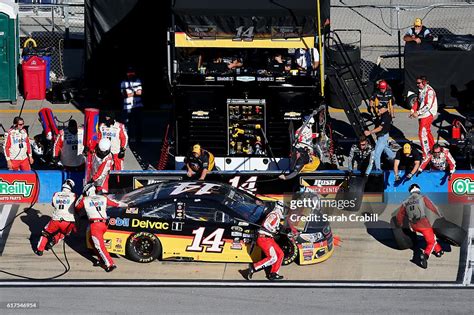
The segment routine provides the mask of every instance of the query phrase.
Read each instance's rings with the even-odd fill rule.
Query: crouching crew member
[[[417,172],[419,168],[421,161],[421,154],[408,143],[406,143],[403,147],[398,150],[394,161],[394,167],[395,181],[400,181],[401,179],[399,175],[399,169],[404,167],[405,171],[405,176],[406,180],[410,180]]]
[[[104,235],[107,229],[107,215],[106,210],[107,206],[118,207],[127,207],[127,204],[115,201],[103,195],[97,195],[96,190],[94,185],[90,184],[84,187],[84,192],[82,197],[77,200],[76,207],[77,212],[78,211],[84,208],[90,223],[90,241],[93,246],[101,264],[102,264],[106,272],[110,272],[117,268],[112,259],[105,246],[103,235]]]
[[[187,177],[199,176],[199,180],[204,180],[208,172],[214,170],[215,168],[214,155],[208,151],[201,148],[199,144],[193,146],[191,154],[190,153],[186,159]]]
[[[76,196],[72,191],[75,184],[71,179],[67,179],[62,186],[62,191],[54,193],[52,200],[52,205],[54,209],[52,214],[52,218],[44,228],[36,249],[35,252],[38,256],[42,256],[46,246],[51,247],[55,245],[67,235],[69,235],[72,231],[76,231],[74,212],[74,205],[76,200]]]
[[[456,169],[456,164],[454,159],[447,148],[442,148],[437,142],[433,147],[432,151],[428,155],[422,162],[419,169],[420,174],[431,162],[431,169],[436,170],[444,171],[448,173],[450,178]]]
[[[283,207],[280,203],[276,203],[275,207],[265,218],[260,229],[258,231],[258,237],[256,243],[262,250],[267,257],[258,262],[251,264],[247,272],[247,279],[251,280],[254,273],[263,269],[271,266],[270,272],[268,278],[270,280],[280,280],[284,277],[278,274],[284,258],[284,253],[274,239],[274,235],[280,230],[280,222],[283,218]]]
[[[414,232],[417,232],[422,234],[426,242],[426,246],[420,258],[420,266],[425,269],[428,267],[428,258],[432,252],[437,257],[441,257],[444,253],[440,245],[436,241],[435,234],[426,214],[428,210],[439,216],[441,216],[437,208],[428,197],[421,195],[420,187],[416,184],[412,184],[409,188],[410,196],[404,201],[399,209],[396,217],[398,225],[402,227],[405,216],[407,217],[411,227]]]

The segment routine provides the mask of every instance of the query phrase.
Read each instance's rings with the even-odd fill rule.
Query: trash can
[[[46,85],[47,91],[51,89],[50,71],[51,67],[51,56],[54,50],[54,49],[49,47],[45,48],[37,48],[36,42],[31,38],[26,41],[25,40],[22,56],[23,61],[26,61],[33,56],[37,56],[40,57],[46,61]],[[30,42],[33,47],[29,46]]]
[[[42,100],[46,98],[46,61],[41,58],[36,56],[32,56],[32,57],[22,64],[23,79],[24,89],[24,98],[27,100]]]
[[[0,2],[0,102],[3,101],[10,102],[15,105],[17,99],[17,69],[19,58],[19,42],[18,19],[18,5],[11,0],[5,0]]]

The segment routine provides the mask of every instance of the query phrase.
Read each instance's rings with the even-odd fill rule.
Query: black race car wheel
[[[412,248],[413,246],[413,241],[411,237],[405,233],[402,227],[398,226],[395,215],[393,218],[392,216],[391,222],[390,222],[393,234],[393,236],[398,246],[398,249],[402,250]]]
[[[444,218],[439,218],[434,221],[433,225],[433,229],[436,236],[441,239],[445,240],[452,245],[457,246],[461,246],[467,236],[467,232],[462,228],[452,222],[448,221]]]
[[[288,265],[294,262],[296,259],[298,255],[298,248],[295,242],[289,238],[285,236],[281,236],[277,241],[277,243],[280,247],[282,250],[284,254],[284,258],[282,264],[283,265]]]
[[[147,263],[152,261],[158,258],[162,251],[162,247],[160,242],[154,234],[146,232],[140,232],[130,236],[127,242],[126,247],[126,251],[127,255],[131,260],[142,263]]]

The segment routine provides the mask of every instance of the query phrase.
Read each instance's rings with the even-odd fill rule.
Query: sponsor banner
[[[474,173],[456,173],[452,175],[452,178],[448,182],[448,201],[451,203],[474,203]]]
[[[4,173],[0,173],[0,203],[32,203],[36,202],[38,195],[38,185],[35,173],[31,172],[6,172]]]

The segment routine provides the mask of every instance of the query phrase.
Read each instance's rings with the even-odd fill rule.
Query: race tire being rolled
[[[468,233],[461,227],[449,221],[444,218],[439,218],[434,221],[433,225],[433,229],[435,234],[438,238],[442,239],[450,243],[451,245],[460,247],[464,241]]]
[[[126,254],[131,260],[142,263],[147,263],[151,262],[156,259],[158,259],[162,252],[162,248],[161,244],[159,240],[154,234],[147,232],[140,232],[130,236],[127,241],[126,246]]]
[[[398,226],[395,215],[391,220],[390,223],[392,230],[393,236],[397,244],[398,248],[398,249],[402,250],[412,248],[413,246],[413,241],[410,236],[407,235],[404,231],[402,227]]]
[[[294,240],[291,239],[286,236],[282,235],[276,241],[282,250],[284,254],[284,258],[282,264],[283,265],[288,265],[294,262],[296,259],[298,255],[298,248]]]

